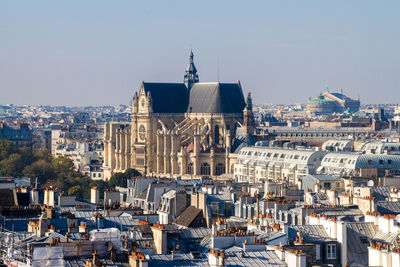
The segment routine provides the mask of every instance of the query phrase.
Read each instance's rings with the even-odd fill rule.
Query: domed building
[[[336,104],[332,101],[326,99],[321,95],[319,95],[319,96],[315,98],[308,101],[307,110],[309,113],[318,115],[323,114],[330,114],[335,112],[335,110]]]
[[[360,103],[358,99],[356,100],[352,99],[344,94],[342,90],[339,92],[333,93],[329,92],[328,88],[326,88],[325,92],[321,94],[317,97],[313,99],[309,100],[308,104],[307,109],[309,113],[317,115],[337,113],[341,113],[345,112],[354,113],[359,111]]]

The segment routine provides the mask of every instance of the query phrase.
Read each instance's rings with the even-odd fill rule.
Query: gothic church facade
[[[250,94],[246,105],[240,83],[200,82],[193,60],[193,53],[191,52],[183,83],[164,83],[142,82],[139,92],[135,92],[132,102],[132,109],[131,124],[123,123],[109,122],[105,124],[104,133],[104,163],[103,167],[106,180],[115,172],[122,172],[129,168],[137,169],[145,175],[160,175],[170,177],[183,177],[216,176],[227,173],[233,173],[232,169],[236,156],[235,151],[243,142],[237,138],[239,128],[242,136],[250,133],[253,129],[253,117],[251,109],[251,99]]]

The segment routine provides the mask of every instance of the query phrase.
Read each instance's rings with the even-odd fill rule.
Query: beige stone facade
[[[133,96],[131,123],[125,124],[110,122],[105,125],[104,143],[105,151],[104,171],[106,179],[116,172],[121,172],[129,168],[134,168],[146,175],[150,174],[185,178],[204,176],[216,176],[227,173],[231,173],[236,154],[231,153],[236,130],[243,122],[243,111],[245,104],[240,82],[232,84],[214,83],[199,83],[195,81],[189,88],[186,84],[142,83],[140,90]],[[246,120],[253,124],[252,114],[245,110]],[[189,64],[187,75],[192,70]]]

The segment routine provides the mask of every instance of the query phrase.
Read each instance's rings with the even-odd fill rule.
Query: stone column
[[[106,140],[104,140],[104,166],[108,166],[110,165],[109,160],[109,142]]]
[[[200,165],[199,161],[200,147],[200,137],[201,137],[196,131],[194,134],[194,153],[193,151],[194,157],[194,162],[193,166],[194,166],[193,174],[196,175],[200,175]]]
[[[226,142],[225,160],[225,173],[230,174],[231,172],[229,156],[231,148],[231,143],[230,132],[229,130],[227,131]]]
[[[112,141],[109,141],[107,145],[108,146],[109,160],[109,165],[112,171],[115,167],[115,150],[113,151]]]
[[[215,174],[215,154],[214,147],[211,147],[210,154],[210,176],[214,176]]]
[[[179,150],[180,144],[180,139],[178,134],[174,133],[172,133],[171,136],[171,173],[174,174],[178,174],[179,172],[178,160],[177,155]]]
[[[121,164],[120,162],[121,170],[125,170],[126,169],[125,160],[125,132],[122,128],[120,134],[120,158]]]
[[[108,144],[109,136],[109,127],[110,127],[109,123],[105,123],[104,128],[103,142],[104,148],[104,166],[108,166],[109,164]]]
[[[157,173],[159,173],[163,172],[163,138],[161,133],[157,133],[157,156]]]
[[[165,133],[164,136],[164,174],[166,174],[170,173],[170,159],[171,139],[170,133]]]
[[[126,169],[130,168],[130,136],[130,129],[126,129],[125,134],[125,167]]]
[[[183,175],[187,173],[187,154],[186,147],[181,147],[181,153],[182,157],[181,164],[182,164],[181,166],[181,170],[180,174]]]
[[[120,162],[119,158],[120,152],[120,133],[118,129],[116,132],[115,152],[116,158],[115,170],[116,169],[120,169]]]

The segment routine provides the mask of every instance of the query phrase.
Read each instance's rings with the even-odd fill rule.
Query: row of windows
[[[279,136],[284,137],[321,137],[335,137],[340,136],[338,137],[347,136],[350,134],[336,133],[280,133]],[[361,136],[363,135],[362,133]]]
[[[326,158],[322,161],[327,162],[337,163],[339,160],[339,163],[345,163],[346,161],[347,160],[347,164],[354,164],[355,162],[355,160],[351,160],[351,159],[348,160],[345,158],[340,158],[342,159],[336,158]]]
[[[257,156],[261,156],[269,158],[273,158],[288,159],[294,159],[307,160],[308,158],[309,157],[304,155],[302,156],[298,155],[300,154],[290,155],[275,153],[270,153],[264,152],[266,153],[258,152],[254,152],[254,154],[250,151],[241,151],[237,154],[241,155],[245,155],[252,156],[252,155]]]
[[[326,158],[322,161],[326,162],[330,162],[335,163],[339,162],[340,163],[345,163],[346,161],[347,160],[347,164],[354,164],[355,162],[355,160],[348,159],[344,158],[338,159],[340,158]],[[379,160],[379,164],[382,165],[385,163],[384,160]],[[373,160],[368,160],[368,164],[372,166]],[[392,160],[387,160],[387,162],[389,165],[392,164]]]
[[[210,165],[207,163],[202,163],[200,166],[200,175],[210,175]],[[215,168],[215,175],[220,175],[225,173],[225,165],[221,163],[218,163]],[[193,163],[189,163],[187,166],[187,174],[191,174],[190,175],[194,173],[194,167]]]

